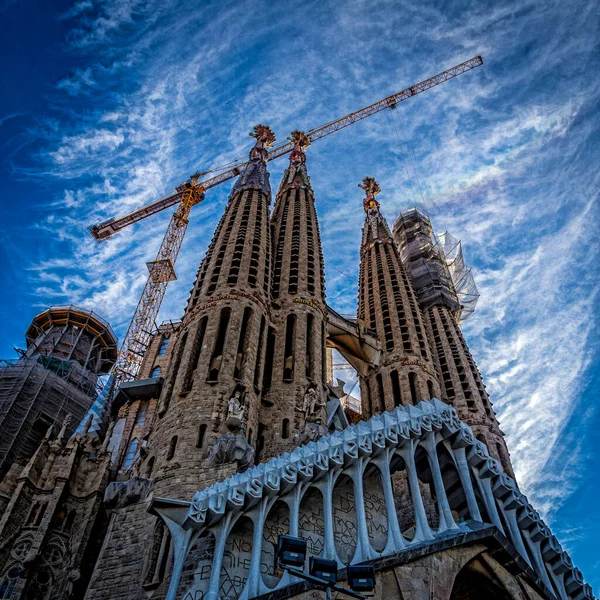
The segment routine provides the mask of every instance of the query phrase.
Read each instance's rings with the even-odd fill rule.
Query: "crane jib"
[[[482,56],[476,56],[447,70],[393,95],[343,117],[311,130],[307,133],[311,143],[381,111],[385,109],[395,109],[398,103],[419,94],[461,74],[482,65],[483,61]],[[179,192],[147,205],[123,217],[110,219],[99,224],[93,225],[88,228],[90,232],[98,241],[105,240],[122,229],[147,217],[151,216],[176,204],[182,199]],[[248,162],[240,162],[233,167],[204,181],[200,181],[196,184],[207,190],[234,178],[240,174]],[[268,159],[272,160],[288,153],[293,149],[293,144],[288,142],[270,150]],[[220,171],[218,167],[211,171]]]

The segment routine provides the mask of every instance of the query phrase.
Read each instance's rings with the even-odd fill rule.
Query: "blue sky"
[[[599,9],[593,2],[422,2],[362,0],[317,2],[113,0],[45,3],[23,0],[0,0],[0,162],[2,322],[0,326],[0,357],[12,358],[34,313],[49,305],[71,303],[95,309],[123,335],[146,277],[145,261],[153,260],[170,215],[155,216],[99,246],[87,234],[86,225],[124,212],[167,193],[193,173],[245,155],[253,142],[247,134],[258,121],[270,124],[281,142],[292,129],[314,127],[384,97],[479,53],[485,66],[317,143],[308,150],[309,170],[315,190],[327,268],[327,301],[340,312],[355,312],[359,245],[363,215],[358,184],[366,174],[377,178],[383,190],[379,198],[388,220],[415,203],[428,208],[435,228],[460,237],[481,293],[478,310],[463,328],[507,436],[520,485],[547,520],[596,590],[600,590],[600,515],[597,499],[600,488],[600,412],[596,398],[600,375],[598,348],[598,195]],[[180,318],[197,267],[224,206],[231,185],[209,191],[205,203],[195,208],[177,267],[179,280],[170,285],[160,318]],[[285,160],[270,163],[273,184],[278,185]]]

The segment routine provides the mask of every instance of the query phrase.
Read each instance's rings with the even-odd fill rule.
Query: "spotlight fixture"
[[[298,568],[303,569],[307,550],[307,542],[300,538],[280,535],[277,548],[276,563],[284,567]]]
[[[314,557],[310,557],[309,566],[309,573],[314,576],[334,584],[337,582],[338,565],[336,561]]]
[[[347,578],[351,589],[358,592],[370,592],[374,591],[375,585],[375,573],[373,565],[355,565],[347,567]]]

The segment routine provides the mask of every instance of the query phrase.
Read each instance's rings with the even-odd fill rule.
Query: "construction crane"
[[[87,228],[97,241],[105,240],[124,228],[177,204],[177,209],[171,219],[155,260],[147,263],[149,275],[131,322],[120,349],[118,357],[112,372],[116,384],[131,380],[137,376],[145,352],[155,329],[155,322],[169,282],[176,279],[174,266],[189,222],[188,218],[192,207],[203,201],[206,191],[238,176],[248,163],[243,158],[202,173],[196,173],[188,181],[177,187],[175,193],[147,205],[123,217],[108,220]],[[476,56],[417,84],[352,113],[306,132],[311,143],[386,109],[395,109],[399,103],[484,64],[481,56]],[[293,150],[294,142],[287,142],[273,147],[269,152],[269,160],[284,156]],[[217,174],[205,179],[199,179],[213,173]]]

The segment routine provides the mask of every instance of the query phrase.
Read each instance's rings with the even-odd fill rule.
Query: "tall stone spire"
[[[373,177],[365,177],[359,187],[365,191],[363,206],[365,213],[365,222],[362,233],[358,318],[366,327],[376,331],[382,343],[383,353],[380,368],[361,380],[361,397],[363,401],[363,412],[369,415],[389,410],[398,405],[415,404],[421,400],[440,396],[440,389],[429,347],[426,340],[422,318],[412,286],[402,265],[387,222],[380,212],[380,205],[376,198],[381,189]]]
[[[269,331],[266,365],[262,383],[263,403],[259,445],[267,445],[270,457],[288,449],[297,441],[306,441],[326,431],[325,390],[326,371],[325,344],[325,317],[326,313],[323,257],[314,195],[307,169],[305,150],[310,143],[305,133],[295,130],[289,138],[295,145],[278,191],[271,223],[274,262],[272,293],[273,302],[272,325]],[[280,427],[266,427],[271,423],[278,423]],[[263,453],[261,459],[268,457]]]
[[[410,209],[401,213],[394,225],[394,238],[400,251],[400,257],[410,276],[421,308],[437,371],[442,387],[443,399],[454,406],[460,419],[469,424],[477,436],[501,462],[508,473],[513,474],[509,453],[480,373],[469,350],[457,320],[461,307],[442,251],[434,242],[433,231],[429,217],[418,209]]]
[[[256,139],[249,161],[233,187],[229,200],[200,268],[173,347],[170,364],[158,408],[159,419],[149,441],[148,457],[155,451],[155,490],[183,497],[201,486],[206,477],[226,476],[252,464],[260,404],[260,385],[270,307],[270,250],[269,207],[271,192],[267,168],[268,148],[276,139],[268,126],[258,125],[250,135]],[[171,473],[171,464],[180,464],[176,479]],[[207,458],[212,471],[207,471]],[[208,456],[212,445],[213,455]]]

